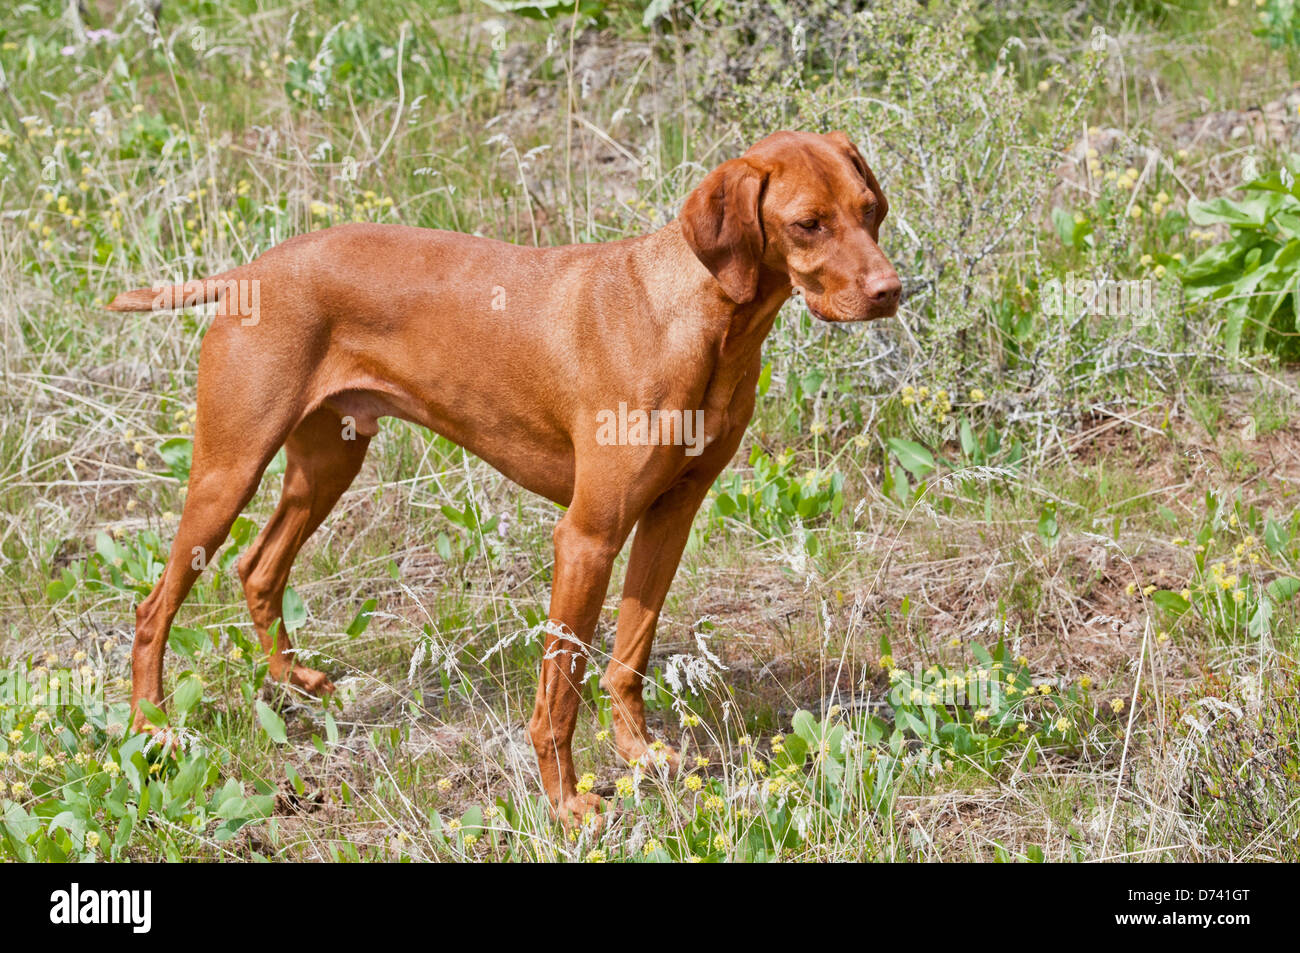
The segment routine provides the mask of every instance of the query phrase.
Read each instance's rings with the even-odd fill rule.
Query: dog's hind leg
[[[294,559],[305,541],[318,527],[360,470],[370,438],[345,425],[335,411],[323,408],[309,415],[293,430],[286,443],[287,460],[281,499],[272,517],[239,564],[239,572],[258,636],[270,659],[270,675],[278,681],[286,681],[314,695],[333,691],[333,686],[324,673],[296,664],[282,618],[282,599]],[[277,619],[282,623],[274,635],[271,630]]]
[[[164,571],[151,593],[137,608],[132,673],[133,726],[137,730],[151,729],[138,703],[143,699],[159,707],[163,698],[163,658],[172,620],[203,569],[227,538],[231,525],[256,491],[261,476],[278,448],[291,421],[278,421],[274,415],[258,414],[236,415],[231,411],[239,404],[211,394],[206,401],[201,388],[194,454],[182,516]]]
[[[295,312],[287,308],[277,314],[278,321],[246,327],[240,321],[218,316],[203,339],[198,369],[195,441],[188,487],[180,523],[161,578],[137,610],[132,677],[133,726],[138,730],[151,730],[147,718],[139,707],[143,699],[160,706],[163,698],[163,659],[172,620],[197,578],[227,538],[231,525],[256,491],[264,470],[301,418],[311,372],[311,353],[277,346],[282,337],[267,332],[284,328]]]

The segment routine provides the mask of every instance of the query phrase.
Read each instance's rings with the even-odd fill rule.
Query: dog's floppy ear
[[[761,196],[767,180],[767,172],[745,159],[732,159],[713,170],[687,198],[680,215],[684,236],[696,256],[715,277],[727,297],[739,304],[749,303],[757,295],[759,268],[765,246],[760,210]]]
[[[850,160],[864,180],[869,189],[879,198],[874,221],[874,225],[877,229],[888,213],[889,205],[887,198],[861,153],[853,142],[841,130],[827,134],[827,138],[847,154]]]

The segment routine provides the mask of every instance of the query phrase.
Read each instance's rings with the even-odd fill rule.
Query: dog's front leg
[[[576,500],[555,528],[555,565],[547,634],[535,708],[528,730],[536,751],[542,781],[555,813],[564,823],[580,822],[584,814],[600,808],[602,801],[595,793],[578,794],[571,745],[580,699],[580,688],[586,665],[586,650],[593,636],[615,559],[628,531],[585,510]]]
[[[639,763],[650,768],[661,766],[675,774],[679,765],[677,751],[658,744],[653,749],[645,719],[642,686],[659,615],[685,547],[695,515],[710,486],[714,472],[710,471],[678,485],[655,501],[638,522],[629,559],[620,608],[612,658],[601,682],[612,697],[615,742],[620,756],[630,764]]]

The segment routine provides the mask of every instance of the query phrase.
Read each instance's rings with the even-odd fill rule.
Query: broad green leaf
[[[259,699],[256,703],[257,716],[263,728],[272,741],[278,744],[287,744],[287,734],[285,724],[281,717],[269,706]]]
[[[286,631],[291,633],[299,629],[305,624],[307,615],[305,606],[299,594],[291,587],[285,587],[282,603],[282,616]]]
[[[186,676],[179,682],[173,694],[173,705],[177,713],[183,716],[201,699],[203,686],[201,680],[195,675],[191,674]]]
[[[161,727],[168,725],[166,713],[151,702],[146,699],[140,699],[137,703],[140,711],[145,715],[146,719],[156,726]]]
[[[1180,594],[1169,590],[1158,590],[1151,595],[1152,601],[1160,608],[1176,616],[1180,616],[1190,608],[1190,602]]]
[[[812,714],[805,710],[798,710],[792,718],[792,725],[794,732],[812,747],[817,746],[818,738],[816,728],[816,722]]]
[[[935,469],[935,461],[933,456],[926,448],[915,442],[898,438],[888,438],[887,443],[901,465],[916,479],[921,480]]]
[[[1290,538],[1290,533],[1283,525],[1272,519],[1268,519],[1265,526],[1264,537],[1265,545],[1272,554],[1276,555],[1280,554]]]
[[[181,767],[176,776],[170,783],[169,792],[172,800],[184,802],[199,788],[206,772],[207,762],[205,758],[198,756],[186,761]]]
[[[106,563],[113,564],[120,556],[119,547],[107,533],[101,531],[96,533],[95,543],[97,552]]]
[[[1289,602],[1300,590],[1300,580],[1289,576],[1276,578],[1267,585],[1266,590],[1271,598],[1282,603]]]
[[[1204,201],[1193,199],[1188,204],[1189,217],[1194,224],[1201,225],[1225,224],[1243,228],[1261,228],[1273,214],[1285,205],[1283,197],[1276,193],[1256,194],[1238,203],[1222,197]]]
[[[172,475],[179,480],[184,481],[188,479],[192,463],[193,443],[191,438],[177,437],[164,442],[159,449],[159,454],[169,469]]]
[[[202,630],[173,625],[169,637],[169,643],[177,654],[190,659],[194,659],[196,655],[205,645],[210,644],[208,634]]]

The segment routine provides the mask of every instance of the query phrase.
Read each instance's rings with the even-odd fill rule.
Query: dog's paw
[[[331,680],[322,672],[304,666],[294,665],[289,673],[288,682],[295,687],[315,696],[321,696],[334,693],[335,687]]]
[[[595,793],[574,794],[563,801],[554,812],[559,821],[569,830],[586,829],[598,836],[605,825],[605,813],[608,808],[607,802]]]

